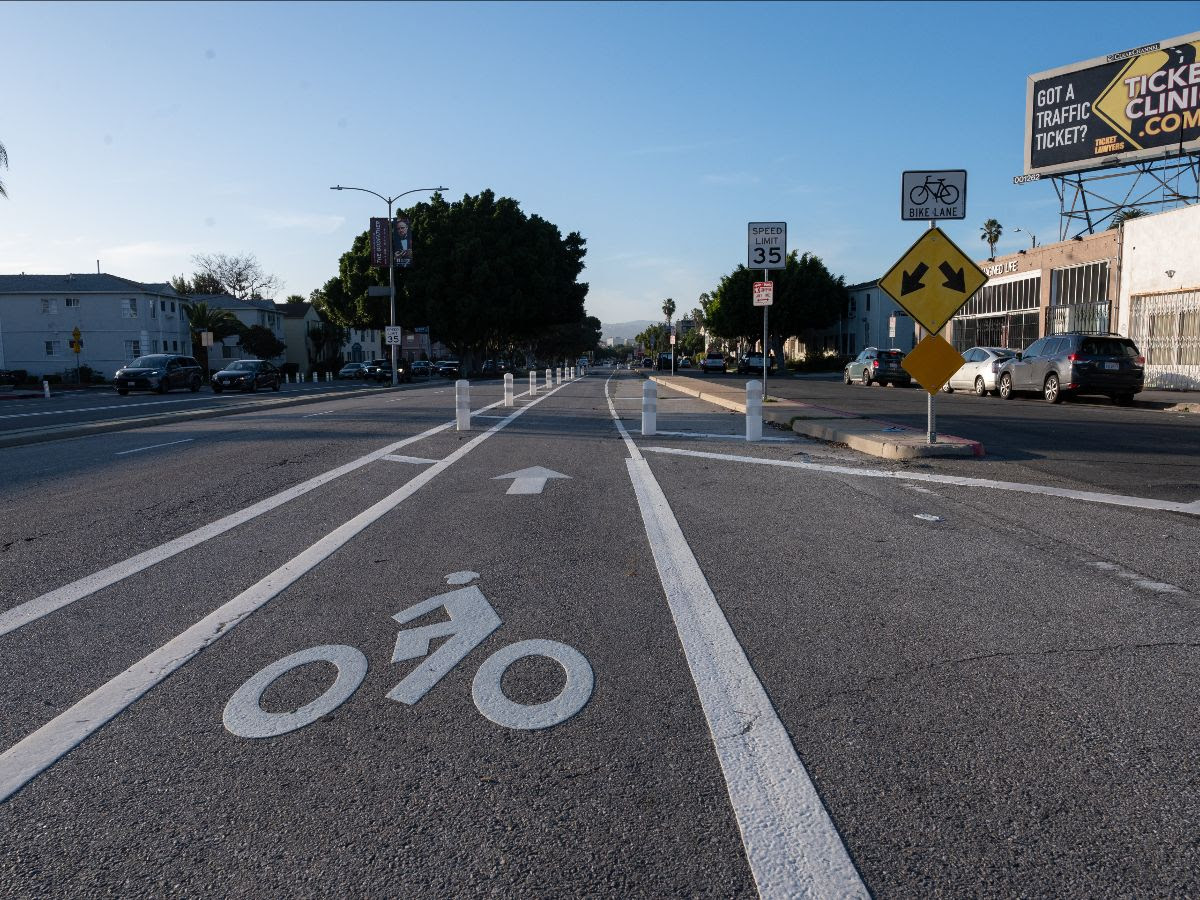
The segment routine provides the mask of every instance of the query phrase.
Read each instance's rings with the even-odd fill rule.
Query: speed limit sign
[[[747,267],[751,269],[784,269],[786,265],[787,247],[787,222],[749,222],[748,227],[748,260]]]

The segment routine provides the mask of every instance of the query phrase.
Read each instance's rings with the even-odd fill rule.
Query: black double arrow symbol
[[[927,287],[921,280],[928,271],[928,266],[922,261],[916,267],[911,274],[906,269],[903,273],[902,278],[901,296],[905,295]],[[938,267],[946,279],[942,286],[949,289],[965,294],[966,290],[964,268],[954,269],[949,262],[942,262]]]

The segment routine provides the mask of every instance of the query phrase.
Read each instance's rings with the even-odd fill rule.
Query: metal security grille
[[[1130,335],[1146,359],[1146,382],[1148,387],[1200,388],[1200,290],[1132,296],[1130,304]]]
[[[988,283],[972,296],[958,313],[959,316],[993,315],[999,313],[1029,310],[1036,310],[1040,304],[1041,277],[1039,273],[1030,277],[1011,280],[996,284]]]
[[[1052,334],[1075,331],[1092,332],[1109,332],[1110,315],[1107,301],[1093,303],[1079,303],[1068,306],[1051,307],[1048,311],[1046,334]]]
[[[1005,347],[1021,351],[1038,338],[1038,311],[954,319],[952,343],[957,351],[962,352],[974,346]]]

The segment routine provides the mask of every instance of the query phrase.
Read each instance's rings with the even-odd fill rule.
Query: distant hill
[[[637,320],[629,322],[613,323],[602,323],[601,330],[603,338],[616,337],[633,338],[651,325],[660,324],[654,320]]]

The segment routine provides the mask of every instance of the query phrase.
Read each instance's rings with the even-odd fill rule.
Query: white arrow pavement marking
[[[513,479],[513,483],[506,493],[512,495],[537,494],[542,493],[548,479],[569,479],[569,476],[538,466],[495,477],[493,480]]]

